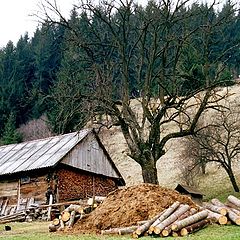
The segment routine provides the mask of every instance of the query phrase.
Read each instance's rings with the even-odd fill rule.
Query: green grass
[[[25,222],[21,223],[0,224],[0,239],[7,240],[49,240],[53,239],[64,240],[123,240],[132,239],[131,236],[111,236],[89,235],[69,232],[67,233],[49,233],[48,228],[49,222],[32,222],[30,223]],[[193,239],[194,240],[230,240],[228,239],[239,240],[240,238],[240,226],[230,225],[226,226],[212,225],[204,229],[197,232],[186,237],[180,237],[176,238],[170,237],[164,238],[168,240],[174,239],[179,240]],[[240,198],[240,194],[235,194],[230,187],[223,189],[214,189],[211,196],[207,195],[207,199],[205,200],[210,200],[212,198],[217,198],[223,202],[225,202],[228,195],[232,194]],[[163,239],[163,238],[155,238],[148,236],[150,237],[141,237],[140,240]],[[5,224],[11,226],[12,230],[10,231],[5,231],[4,228]]]
[[[5,224],[0,225],[0,239],[9,240],[49,240],[53,239],[64,240],[124,240],[131,239],[131,236],[108,236],[90,235],[86,235],[75,233],[48,233],[48,223],[44,222],[39,222],[27,223],[12,223],[6,224],[12,227],[12,231],[4,231]],[[179,240],[193,239],[196,240],[227,240],[236,239],[236,240],[240,239],[240,226],[229,225],[227,226],[211,225],[204,229],[186,237],[181,237],[175,238],[171,237],[163,238],[168,240],[174,239]],[[162,239],[162,238],[142,237],[141,240]]]

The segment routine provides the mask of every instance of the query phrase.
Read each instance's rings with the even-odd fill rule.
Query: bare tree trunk
[[[146,165],[141,165],[142,169],[143,180],[145,184],[146,183],[159,184],[158,181],[157,173],[157,169],[155,165],[153,166],[150,164]]]
[[[229,177],[235,192],[239,192],[239,188],[237,184],[236,179],[233,172],[231,168],[230,169],[226,169],[225,167],[225,169]]]

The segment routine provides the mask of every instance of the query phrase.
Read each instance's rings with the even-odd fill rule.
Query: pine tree
[[[17,132],[16,127],[16,119],[15,114],[11,113],[10,113],[9,117],[5,125],[1,140],[1,143],[5,145],[14,143],[18,143],[21,142],[21,135]]]

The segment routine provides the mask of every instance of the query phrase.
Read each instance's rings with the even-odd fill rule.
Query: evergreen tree
[[[1,140],[1,143],[5,145],[14,143],[18,143],[21,142],[21,135],[17,132],[16,127],[16,119],[15,114],[11,113],[10,114],[6,123],[4,129]]]

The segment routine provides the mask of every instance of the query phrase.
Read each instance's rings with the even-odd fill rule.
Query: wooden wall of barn
[[[34,198],[35,202],[38,203],[44,203],[46,202],[46,198],[45,194],[49,185],[47,178],[48,175],[46,174],[38,176],[37,177],[35,173],[35,177],[34,175],[23,176],[18,176],[12,177],[7,180],[2,179],[0,182],[0,195],[1,199],[9,199],[9,204],[13,204],[11,205],[17,204],[18,200],[18,199],[22,199],[24,201],[27,199]]]
[[[93,194],[100,196],[106,196],[110,192],[116,189],[117,186],[114,180],[110,178],[74,169],[69,167],[70,168],[62,168],[57,171],[58,185],[58,197],[60,202],[68,200],[79,199],[93,196]]]

